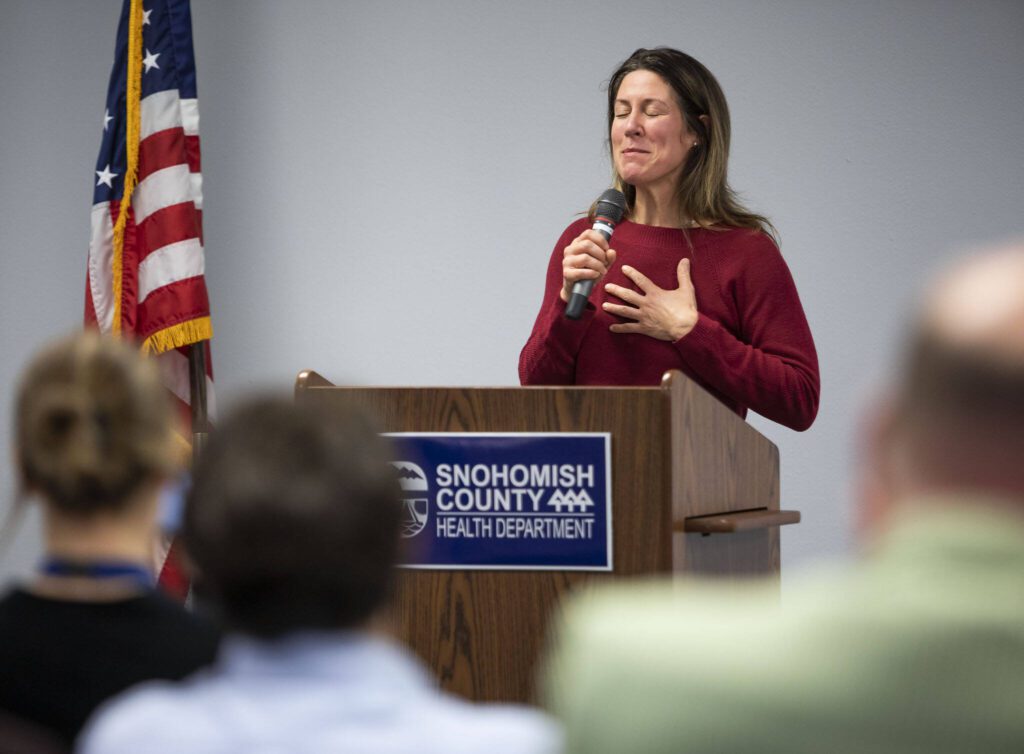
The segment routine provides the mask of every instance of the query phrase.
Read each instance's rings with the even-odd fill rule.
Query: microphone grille
[[[596,214],[605,217],[613,223],[617,223],[621,220],[626,208],[626,201],[623,193],[615,189],[608,189],[601,194],[597,201],[596,208]]]

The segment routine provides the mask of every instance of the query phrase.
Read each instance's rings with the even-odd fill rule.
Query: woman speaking
[[[727,104],[718,82],[700,62],[676,49],[639,49],[613,74],[608,87],[609,144],[616,188],[625,195],[627,211],[614,232],[613,246],[583,218],[568,226],[557,243],[549,264],[545,294],[535,325],[519,359],[520,378],[523,385],[657,385],[666,370],[678,368],[743,417],[748,409],[796,430],[809,428],[818,408],[819,376],[814,343],[790,273],[774,241],[771,223],[739,205],[726,180],[730,127]],[[579,319],[564,316],[574,283],[586,280],[594,281],[593,295]]]

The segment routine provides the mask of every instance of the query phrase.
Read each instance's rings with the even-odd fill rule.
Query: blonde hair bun
[[[16,412],[16,440],[22,481],[26,490],[40,493],[52,504],[63,511],[86,514],[100,510],[116,510],[122,507],[144,483],[173,472],[176,458],[171,422],[169,398],[154,364],[125,342],[90,331],[59,341],[40,352],[24,372],[18,393]]]

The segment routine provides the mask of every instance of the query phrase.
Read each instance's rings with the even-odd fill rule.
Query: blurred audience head
[[[178,456],[172,429],[169,398],[154,364],[140,356],[137,350],[125,342],[93,332],[86,332],[58,341],[39,353],[25,370],[17,394],[15,413],[15,444],[22,491],[39,495],[52,510],[68,516],[87,518],[102,514],[119,514],[132,504],[141,490],[164,479],[175,470]]]
[[[268,638],[296,631],[361,628],[388,598],[398,549],[400,512],[398,482],[390,463],[389,446],[366,416],[356,410],[315,407],[283,400],[263,399],[245,404],[219,425],[195,469],[193,486],[186,505],[183,534],[186,548],[197,569],[196,584],[199,593],[219,605],[229,629]]]
[[[867,497],[868,519],[880,518],[887,502],[921,493],[972,492],[1007,500],[1019,500],[1024,513],[1024,254],[1023,244],[980,253],[954,266],[932,284],[913,328],[891,402],[873,433],[870,493]]]

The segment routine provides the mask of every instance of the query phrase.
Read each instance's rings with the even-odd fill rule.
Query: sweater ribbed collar
[[[629,220],[625,220],[615,227],[614,239],[641,245],[659,247],[674,247],[686,244],[685,234],[682,229],[638,224]],[[697,234],[709,232],[702,228],[692,228],[687,230],[692,237]]]

